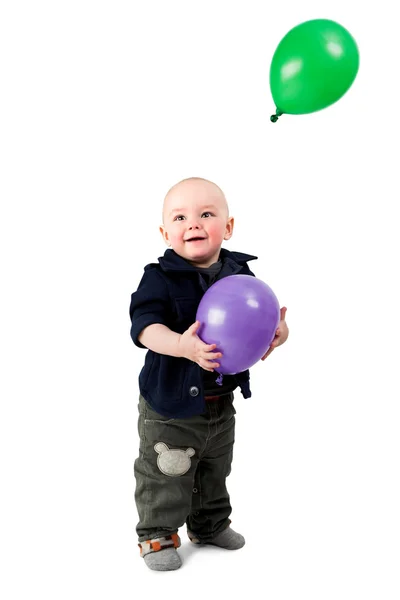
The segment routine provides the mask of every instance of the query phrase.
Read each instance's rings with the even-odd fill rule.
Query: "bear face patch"
[[[195,450],[190,447],[185,450],[175,449],[170,449],[164,442],[159,442],[155,444],[154,449],[158,454],[157,461],[157,466],[162,473],[169,476],[179,476],[185,474],[190,469],[191,463],[190,457],[195,454]]]

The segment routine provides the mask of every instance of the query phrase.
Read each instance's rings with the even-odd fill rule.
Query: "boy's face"
[[[168,194],[164,202],[163,219],[163,224],[160,229],[166,243],[179,255],[195,266],[202,267],[207,267],[217,261],[223,240],[228,240],[232,235],[234,220],[229,215],[226,200],[219,188],[210,182],[202,180],[186,180],[174,187]]]

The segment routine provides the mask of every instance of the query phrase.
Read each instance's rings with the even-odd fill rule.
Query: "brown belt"
[[[204,397],[206,402],[211,401],[217,401],[221,399],[226,397],[230,399],[233,399],[233,395],[232,392],[227,392],[217,395],[211,395],[207,396],[207,395]]]

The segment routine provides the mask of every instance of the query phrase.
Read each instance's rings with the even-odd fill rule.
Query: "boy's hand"
[[[289,334],[289,330],[285,320],[285,317],[287,309],[286,307],[282,307],[280,311],[280,322],[276,331],[274,340],[272,342],[268,350],[265,355],[260,359],[265,360],[276,347],[284,343],[287,339]]]
[[[200,365],[204,369],[212,372],[220,366],[218,362],[214,362],[214,359],[219,358],[223,355],[219,352],[211,352],[216,348],[216,344],[204,344],[196,333],[201,323],[197,321],[187,329],[181,336],[179,340],[179,348],[181,356],[190,360]]]

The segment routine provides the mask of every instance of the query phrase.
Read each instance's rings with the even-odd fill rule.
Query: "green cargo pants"
[[[173,419],[164,417],[152,410],[143,397],[139,398],[139,418],[138,427],[140,439],[139,457],[135,461],[134,471],[136,479],[135,499],[139,516],[137,531],[139,542],[174,534],[186,522],[188,529],[200,543],[209,542],[229,525],[231,509],[229,495],[226,488],[226,479],[230,472],[233,452],[235,419],[235,410],[232,403],[233,392],[206,403],[206,413],[183,419]]]

